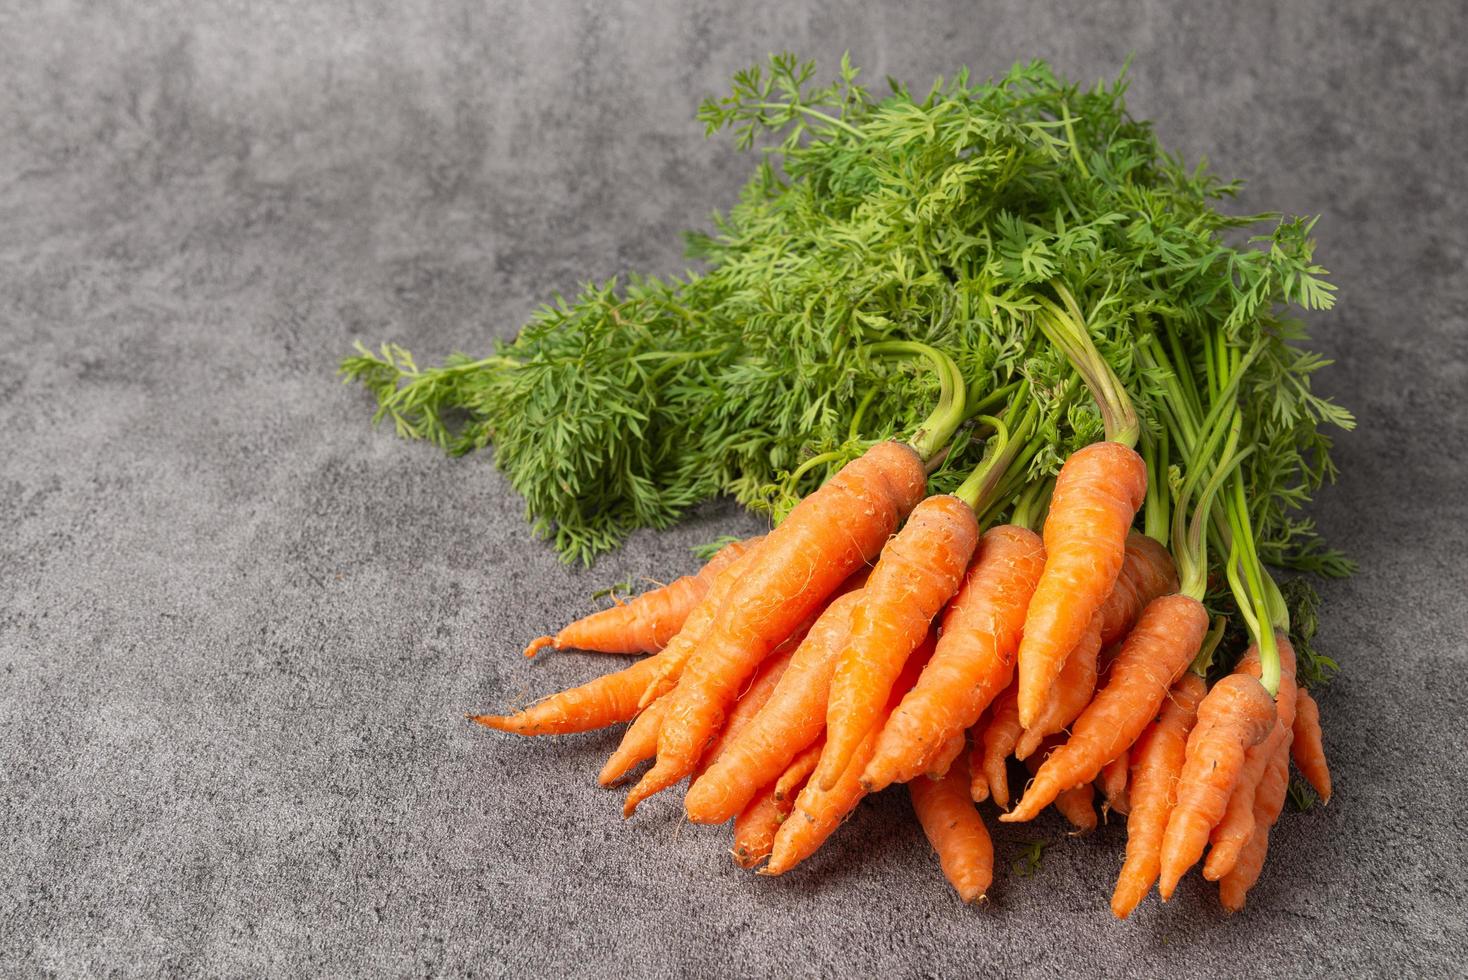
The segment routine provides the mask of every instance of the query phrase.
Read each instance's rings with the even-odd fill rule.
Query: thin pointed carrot
[[[1072,836],[1092,832],[1098,823],[1094,805],[1094,785],[1087,782],[1058,794],[1054,802],[1055,807],[1073,826]],[[1032,774],[1039,769],[1045,758],[1059,747],[1060,741],[1053,736],[1043,742],[1038,753],[1030,755],[1024,762]]]
[[[608,653],[653,653],[662,649],[681,629],[689,615],[707,593],[718,574],[757,542],[757,538],[750,541],[735,541],[724,546],[694,575],[683,576],[668,584],[643,593],[629,601],[584,617],[564,627],[553,637],[541,637],[531,642],[524,652],[528,658],[546,647]]]
[[[987,779],[990,793],[996,804],[1002,810],[1008,810],[1010,801],[1007,761],[1023,732],[1018,718],[1017,691],[1012,684],[995,702],[990,720],[983,733],[983,771]]]
[[[1099,612],[1082,638],[1066,657],[1064,664],[1032,725],[1028,727],[1016,746],[1015,757],[1021,760],[1027,759],[1047,737],[1063,731],[1089,704],[1096,689],[1101,642]]]
[[[639,764],[654,757],[656,750],[657,736],[667,704],[666,698],[660,698],[638,714],[624,733],[622,740],[604,765],[598,777],[598,784],[604,787],[611,787],[621,782]]]
[[[757,563],[736,582],[683,672],[660,731],[657,762],[628,794],[623,815],[632,816],[640,802],[690,774],[741,686],[766,655],[820,608],[857,567],[875,557],[903,519],[921,499],[927,481],[921,458],[908,445],[883,441],[846,466],[818,490],[803,499],[753,553]]]
[[[961,756],[940,780],[917,779],[908,784],[912,805],[925,834],[938,857],[944,875],[965,903],[983,899],[993,877],[993,844],[982,818],[969,797],[969,771]]]
[[[1187,739],[1196,719],[1197,707],[1207,691],[1203,677],[1189,670],[1172,688],[1157,719],[1134,747],[1129,794],[1131,809],[1128,815],[1126,857],[1111,900],[1111,908],[1117,919],[1125,919],[1149,892],[1159,874],[1161,848],[1168,820],[1176,800],[1176,786],[1185,760]]]
[[[1077,451],[1068,458],[1058,475],[1044,529],[1047,563],[1029,606],[1018,656],[1020,721],[1027,726],[1034,722],[1068,652],[1078,643],[1115,584],[1123,562],[1128,531],[1146,492],[1146,464],[1134,450],[1115,442],[1099,442]]]
[[[1001,817],[1005,821],[1031,820],[1062,791],[1094,779],[1105,765],[1127,750],[1156,714],[1169,687],[1197,654],[1208,626],[1208,615],[1200,602],[1177,593],[1150,602],[1110,668],[1106,684],[1072,725],[1070,740],[1046,760],[1015,810]]]
[[[787,670],[796,649],[806,634],[802,631],[788,640],[761,664],[746,690],[740,694],[727,715],[724,726],[710,743],[694,772],[696,777],[706,771],[720,755],[725,747],[740,736],[770,699],[779,681]]]
[[[985,532],[959,591],[943,617],[941,636],[929,666],[881,730],[875,755],[862,777],[872,791],[914,778],[925,770],[928,757],[948,739],[974,725],[986,708],[1010,685],[1025,612],[1044,565],[1044,548],[1038,536],[1024,528],[1006,524]],[[1007,756],[1013,742],[1003,749]]]
[[[978,524],[972,507],[955,496],[931,496],[918,505],[899,534],[886,545],[853,613],[851,631],[835,669],[828,696],[825,751],[813,777],[823,789],[830,790],[845,771],[857,744],[872,730],[907,659],[927,635],[931,623],[957,591],[978,542]]]
[[[982,740],[984,730],[987,726],[987,718],[981,718],[969,731],[970,746],[968,764],[970,776],[970,796],[973,802],[980,803],[989,798],[990,792],[988,780],[982,769],[984,747]]]
[[[1296,715],[1293,726],[1292,754],[1296,766],[1315,790],[1322,804],[1328,804],[1332,795],[1331,777],[1323,745],[1323,738],[1318,706],[1308,690],[1302,688],[1298,691]]]
[[[1105,766],[1095,782],[1103,797],[1103,813],[1115,812],[1126,816],[1130,807],[1129,787],[1130,780],[1130,749]]]
[[[793,801],[796,796],[817,766],[823,746],[823,741],[819,739],[793,759],[776,782],[774,791],[776,799],[782,801]]]
[[[1164,901],[1170,898],[1183,874],[1202,856],[1209,833],[1223,815],[1248,749],[1266,737],[1276,721],[1276,706],[1260,682],[1249,675],[1234,673],[1219,680],[1200,703],[1197,721],[1189,737],[1183,770],[1179,778],[1177,802],[1170,815],[1163,841],[1158,889]]]
[[[850,612],[860,597],[858,589],[833,600],[808,632],[766,706],[739,738],[729,740],[722,755],[690,786],[684,803],[690,821],[718,825],[738,813],[754,796],[760,787],[776,780],[797,755],[816,742],[824,728],[827,692],[834,666],[850,627]]]
[[[497,730],[530,736],[583,732],[631,720],[637,714],[639,698],[659,667],[660,653],[640,661],[622,670],[601,676],[588,683],[551,696],[519,712],[509,715],[479,715],[470,719],[478,724]]]
[[[735,818],[732,853],[735,861],[740,867],[748,869],[754,868],[770,854],[775,837],[782,822],[789,816],[790,805],[776,797],[772,787],[767,787],[757,794]]]
[[[1255,798],[1255,830],[1248,843],[1231,870],[1219,882],[1220,903],[1230,912],[1240,911],[1244,906],[1247,893],[1257,881],[1262,871],[1268,851],[1270,832],[1282,811],[1288,790],[1289,744],[1284,744],[1279,747]]]

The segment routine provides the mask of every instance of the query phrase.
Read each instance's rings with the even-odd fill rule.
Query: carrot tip
[[[539,650],[549,646],[553,646],[555,641],[553,637],[548,635],[539,637],[532,641],[524,650],[524,656],[527,658],[533,658]]]

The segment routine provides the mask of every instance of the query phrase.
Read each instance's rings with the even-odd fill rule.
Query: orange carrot
[[[629,817],[643,799],[676,783],[691,772],[741,686],[767,654],[813,614],[858,566],[876,556],[903,518],[921,500],[926,480],[922,460],[910,447],[894,442],[878,443],[799,504],[753,553],[757,563],[735,583],[683,672],[661,729],[656,763],[629,793],[623,811]]]
[[[1200,602],[1177,593],[1150,602],[1110,668],[1107,682],[1073,724],[1071,739],[1048,758],[1035,777],[1017,808],[1000,820],[1017,821],[1030,820],[1063,791],[1094,779],[1105,765],[1126,751],[1156,714],[1168,688],[1198,653],[1208,626],[1208,615]]]
[[[620,601],[612,608],[589,615],[566,626],[553,637],[539,637],[524,650],[528,658],[544,647],[611,653],[652,653],[662,649],[681,629],[688,616],[706,594],[719,573],[757,542],[759,538],[728,543],[695,575],[683,576],[666,585],[646,592],[625,603]]]
[[[983,734],[987,726],[987,718],[982,718],[969,731],[970,750],[968,763],[970,775],[970,795],[973,802],[979,803],[989,798],[990,792],[988,779],[982,768],[984,755]]]
[[[524,735],[564,734],[587,731],[631,720],[637,714],[639,697],[660,666],[658,659],[669,651],[664,652],[642,660],[622,670],[601,676],[586,684],[558,693],[512,715],[484,715],[472,717],[473,722],[498,730]]]
[[[1055,808],[1076,828],[1071,832],[1076,835],[1087,833],[1095,829],[1098,823],[1094,807],[1094,787],[1089,781],[1058,794],[1054,802]],[[1026,767],[1033,773],[1039,769],[1044,759],[1060,746],[1059,738],[1051,737],[1043,742],[1038,753],[1030,756],[1025,760]]]
[[[748,687],[737,699],[727,715],[724,726],[710,743],[695,770],[696,775],[706,771],[722,752],[725,746],[737,738],[749,725],[769,700],[782,676],[786,671],[796,649],[805,635],[801,632],[787,641],[760,665]]]
[[[1116,812],[1124,815],[1128,813],[1130,804],[1129,795],[1130,751],[1123,753],[1105,766],[1097,780],[1097,788],[1104,794],[1103,813]]]
[[[989,723],[983,734],[983,771],[987,779],[990,793],[1001,810],[1007,810],[1009,806],[1008,767],[1007,760],[1023,731],[1018,719],[1017,689],[1012,685],[996,700]]]
[[[1293,726],[1292,752],[1295,764],[1310,783],[1318,795],[1322,804],[1328,804],[1332,794],[1331,777],[1324,750],[1318,706],[1308,691],[1302,688],[1298,691],[1296,715]]]
[[[1217,881],[1231,870],[1254,831],[1256,794],[1271,764],[1290,735],[1296,712],[1295,659],[1293,649],[1281,632],[1276,635],[1280,664],[1280,679],[1276,703],[1276,720],[1268,736],[1246,752],[1244,764],[1223,816],[1210,834],[1211,847],[1202,872],[1206,880]],[[1252,645],[1235,668],[1235,672],[1258,678],[1263,674],[1258,647]]]
[[[989,834],[968,793],[969,773],[966,765],[960,757],[940,780],[916,779],[908,784],[913,807],[926,836],[939,858],[943,873],[966,904],[983,898],[993,878],[993,845]]]
[[[1163,545],[1147,535],[1134,529],[1128,533],[1122,567],[1115,584],[1099,611],[1101,640],[1104,647],[1124,638],[1145,608],[1153,599],[1179,591],[1178,574],[1171,555]]]
[[[598,783],[604,787],[610,787],[622,781],[640,763],[654,757],[656,750],[657,736],[667,704],[667,698],[660,698],[636,716],[625,732],[619,745],[606,762],[598,777]]]
[[[1126,856],[1111,902],[1111,909],[1117,918],[1124,919],[1134,910],[1156,881],[1160,868],[1161,847],[1167,823],[1176,800],[1176,788],[1185,760],[1187,738],[1195,722],[1198,705],[1206,693],[1205,681],[1197,674],[1189,671],[1173,686],[1157,720],[1134,746],[1129,793],[1131,808],[1128,818]]]
[[[789,804],[776,798],[772,787],[766,787],[736,816],[734,826],[734,841],[732,852],[735,861],[740,867],[748,869],[756,866],[769,855],[778,829],[790,812]]]
[[[1237,912],[1244,907],[1246,893],[1257,881],[1262,871],[1268,849],[1269,835],[1281,812],[1287,795],[1290,748],[1288,742],[1279,746],[1255,797],[1255,831],[1231,870],[1219,882],[1220,900],[1226,911]]]
[[[866,794],[859,777],[875,747],[878,731],[874,728],[858,747],[846,772],[831,790],[823,790],[813,777],[800,792],[791,815],[782,825],[777,835],[769,862],[762,870],[761,874],[776,875],[785,873],[813,854],[835,830]],[[932,652],[932,635],[909,660],[893,689],[889,702],[889,711],[913,684]]]
[[[1265,738],[1277,720],[1275,704],[1258,680],[1246,674],[1233,673],[1218,681],[1199,705],[1197,721],[1188,739],[1186,757],[1177,788],[1177,803],[1169,817],[1160,858],[1159,891],[1164,901],[1171,897],[1180,878],[1201,857],[1210,832],[1223,815],[1248,749]]]
[[[1044,566],[1044,549],[1039,537],[1026,529],[1009,525],[994,528],[984,534],[958,593],[943,616],[941,636],[930,664],[880,732],[875,756],[861,777],[872,791],[914,778],[926,770],[928,758],[947,740],[975,724],[981,714],[1011,682],[1025,610]],[[1013,746],[1012,742],[1005,744],[999,767]]]
[[[1033,724],[1068,652],[1075,647],[1110,593],[1122,568],[1128,531],[1146,490],[1146,466],[1139,453],[1119,443],[1100,441],[1071,454],[1058,475],[1044,529],[1046,565],[1028,608],[1018,659],[1020,721],[1027,727]]]
[[[1095,692],[1101,643],[1099,612],[1078,644],[1067,655],[1063,666],[1032,725],[1026,729],[1015,749],[1016,759],[1025,760],[1035,751],[1046,737],[1063,731],[1089,704]]]
[[[817,741],[824,727],[826,699],[832,673],[850,627],[851,611],[859,599],[859,591],[851,591],[831,602],[809,631],[765,707],[737,739],[729,739],[721,756],[690,786],[684,805],[691,822],[710,824],[723,823],[741,810],[761,787],[777,779],[795,757]]]
[[[887,544],[852,615],[851,631],[832,678],[827,707],[825,751],[813,777],[823,789],[831,790],[846,768],[856,747],[874,727],[886,704],[893,685],[904,664],[929,631],[932,621],[957,591],[978,541],[978,524],[972,507],[955,496],[931,496],[918,505],[900,533]]]
[[[927,763],[925,774],[929,780],[942,779],[962,754],[967,745],[964,731],[960,730],[950,737],[948,741],[942,745]]]
[[[775,784],[775,796],[780,802],[793,801],[812,773],[818,763],[823,744],[822,740],[818,740],[794,758]]]

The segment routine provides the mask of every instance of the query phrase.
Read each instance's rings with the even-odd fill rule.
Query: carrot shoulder
[[[1249,747],[1263,740],[1276,722],[1275,704],[1258,680],[1246,674],[1233,673],[1218,681],[1199,705],[1197,722],[1189,737],[1184,766],[1178,781],[1177,802],[1169,817],[1160,859],[1159,892],[1164,900],[1169,899],[1182,875],[1201,857],[1210,832],[1223,815]]]
[[[910,447],[891,441],[874,446],[799,504],[754,552],[756,563],[734,585],[682,674],[660,731],[657,762],[628,795],[623,811],[629,817],[643,799],[674,784],[691,772],[744,682],[768,653],[818,610],[856,568],[877,555],[900,523],[924,495],[925,475],[921,459]]]
[[[1155,716],[1170,685],[1184,671],[1201,646],[1209,622],[1205,608],[1198,602],[1181,594],[1161,597],[1150,603],[1109,669],[1107,682],[1073,724],[1071,738],[1045,761],[1016,809],[1000,819],[1008,821],[1030,820],[1063,791],[1094,779],[1105,765],[1126,751]]]
[[[629,601],[584,617],[564,627],[553,637],[542,637],[532,642],[524,651],[527,658],[546,647],[612,653],[652,653],[662,649],[682,628],[689,615],[707,593],[718,574],[759,540],[735,541],[724,546],[694,575],[683,576],[668,584],[641,594]]]
[[[827,693],[835,663],[850,627],[851,610],[860,597],[855,590],[833,600],[809,630],[764,708],[738,737],[729,739],[722,754],[691,784],[684,803],[690,821],[706,824],[723,823],[742,809],[763,785],[777,779],[790,762],[818,739],[824,727]]]
[[[969,774],[967,766],[960,757],[949,769],[946,775],[938,780],[918,779],[907,784],[914,810],[927,838],[938,856],[943,873],[966,904],[983,898],[993,878],[993,844],[986,827],[969,795]]]
[[[985,532],[959,591],[945,612],[937,648],[915,687],[904,698],[880,732],[874,757],[861,776],[872,792],[896,782],[908,781],[925,771],[931,755],[953,735],[973,726],[990,703],[1010,685],[1025,612],[1044,564],[1044,548],[1038,536],[1024,528],[1006,525]],[[1013,746],[1012,742],[1004,747],[1005,757]]]
[[[1123,564],[1128,531],[1146,492],[1146,465],[1139,454],[1117,442],[1099,442],[1072,453],[1059,473],[1044,528],[1046,565],[1028,609],[1018,657],[1020,721],[1027,727],[1034,721],[1069,651],[1076,646],[1112,589]]]
[[[978,541],[978,522],[971,507],[955,496],[931,496],[917,506],[905,526],[885,547],[852,614],[851,631],[836,666],[828,697],[825,750],[813,778],[824,788],[831,789],[846,768],[857,745],[868,734],[883,711],[893,685],[904,664],[929,631],[931,623],[959,587]]]

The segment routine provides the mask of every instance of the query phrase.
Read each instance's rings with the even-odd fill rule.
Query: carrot
[[[654,757],[656,751],[657,735],[668,703],[666,698],[660,698],[637,715],[624,733],[622,740],[604,765],[598,777],[598,784],[604,787],[610,787],[620,782],[640,763]]]
[[[1046,737],[1060,732],[1082,712],[1092,699],[1096,686],[1101,639],[1099,612],[1078,644],[1067,655],[1063,666],[1032,725],[1026,729],[1015,749],[1016,759],[1025,760],[1035,751]]]
[[[1176,785],[1185,761],[1187,739],[1196,719],[1197,707],[1207,691],[1201,675],[1189,671],[1172,687],[1157,719],[1133,748],[1129,793],[1131,809],[1128,815],[1126,857],[1111,900],[1111,909],[1117,918],[1124,919],[1134,910],[1156,881],[1160,868],[1160,854],[1167,823],[1176,799]]]
[[[846,771],[831,790],[823,790],[813,777],[798,794],[790,817],[782,824],[776,838],[770,859],[760,873],[770,875],[778,875],[787,872],[813,854],[835,830],[866,794],[859,777],[875,747],[878,731],[874,728],[860,743]],[[913,684],[933,651],[931,635],[905,665],[889,700],[889,711]]]
[[[993,845],[988,831],[968,794],[969,774],[967,766],[960,756],[940,780],[917,779],[908,784],[912,805],[926,836],[938,856],[943,873],[965,903],[983,899],[993,877]]]
[[[1164,901],[1170,898],[1180,878],[1201,857],[1210,832],[1223,815],[1248,748],[1263,740],[1276,722],[1276,706],[1260,682],[1247,674],[1232,673],[1218,681],[1200,703],[1195,727],[1189,735],[1185,760],[1177,788],[1177,803],[1169,817],[1160,858],[1159,891]]]
[[[846,768],[857,745],[872,730],[907,659],[927,635],[933,620],[957,591],[978,542],[978,524],[972,507],[955,496],[931,496],[918,505],[900,533],[885,548],[852,615],[851,631],[835,669],[828,696],[825,751],[813,777],[822,788],[831,790]]]
[[[638,708],[644,708],[673,688],[690,658],[697,649],[729,594],[744,574],[758,562],[764,538],[753,539],[750,546],[716,576],[705,596],[689,614],[682,628],[656,657],[659,665],[647,682],[638,702]]]
[[[941,637],[929,665],[881,731],[874,757],[861,777],[872,792],[896,782],[908,781],[925,771],[927,759],[944,741],[974,725],[986,708],[1011,684],[1024,613],[1044,565],[1044,548],[1038,536],[1024,528],[1007,524],[984,533],[961,587],[943,617]],[[998,766],[1013,747],[1012,740],[1005,745]],[[983,772],[990,773],[987,750]]]
[[[618,601],[614,607],[582,618],[561,629],[554,637],[540,637],[527,646],[524,656],[531,657],[545,647],[612,653],[654,653],[663,648],[681,629],[688,616],[703,598],[719,573],[757,542],[758,538],[749,541],[736,541],[723,546],[697,574],[681,577],[668,584],[644,593],[625,603]]]
[[[1289,744],[1284,744],[1278,749],[1255,798],[1255,831],[1232,869],[1219,882],[1220,903],[1230,912],[1237,912],[1244,907],[1246,893],[1257,881],[1262,871],[1268,849],[1270,831],[1282,811],[1288,790]]]
[[[959,759],[967,745],[964,731],[960,730],[950,737],[948,741],[944,743],[928,762],[925,774],[930,781],[944,778],[957,759]]]
[[[719,824],[738,813],[754,796],[760,787],[777,779],[795,757],[817,741],[824,727],[826,698],[832,672],[850,627],[851,611],[859,599],[859,591],[851,591],[831,602],[806,635],[766,705],[738,738],[728,740],[723,753],[689,788],[684,805],[690,820],[696,823]]]
[[[1115,584],[1099,611],[1102,646],[1108,646],[1123,638],[1132,628],[1141,612],[1153,599],[1179,591],[1178,573],[1171,555],[1162,544],[1145,534],[1134,529],[1127,534],[1123,563]]]
[[[511,715],[481,715],[470,718],[476,723],[493,729],[527,736],[583,732],[631,720],[637,714],[639,698],[660,666],[658,660],[669,651],[665,650],[619,671],[601,676],[588,683],[551,696],[528,708]]]
[[[1129,795],[1130,751],[1123,753],[1105,766],[1097,780],[1097,787],[1104,797],[1103,812],[1108,813],[1113,811],[1124,815],[1128,813],[1130,804]]]
[[[1055,808],[1076,828],[1071,832],[1077,835],[1090,832],[1096,828],[1098,822],[1094,807],[1094,787],[1089,781],[1058,794],[1054,802]],[[1038,754],[1032,755],[1025,760],[1026,767],[1033,773],[1039,769],[1045,758],[1059,747],[1059,740],[1052,736],[1043,743]]]
[[[1120,443],[1100,441],[1077,451],[1068,458],[1058,475],[1044,527],[1046,565],[1028,608],[1018,658],[1020,721],[1027,727],[1033,724],[1068,652],[1078,643],[1115,584],[1123,562],[1128,531],[1146,490],[1146,466],[1140,454]]]
[[[1168,689],[1199,650],[1208,625],[1206,609],[1196,600],[1176,593],[1150,602],[1110,668],[1107,682],[1073,724],[1070,740],[1045,761],[1016,809],[1000,818],[1006,821],[1030,820],[1065,790],[1095,778],[1104,766],[1126,751],[1157,712]]]
[[[846,466],[818,490],[803,499],[753,553],[757,563],[736,582],[683,672],[660,731],[657,761],[627,796],[623,814],[631,816],[641,801],[689,775],[741,686],[765,656],[816,611],[855,569],[878,554],[900,522],[922,497],[926,479],[921,457],[907,445],[883,441]]]
[[[814,771],[823,748],[823,741],[818,740],[795,757],[780,776],[775,785],[775,797],[782,801],[793,801],[797,794]]]
[[[1276,722],[1264,740],[1247,751],[1242,769],[1223,816],[1210,834],[1211,847],[1203,871],[1206,880],[1217,881],[1230,871],[1254,831],[1256,794],[1268,768],[1290,735],[1296,712],[1295,659],[1293,649],[1282,633],[1276,633],[1280,666],[1280,683],[1276,699]],[[1249,649],[1236,666],[1235,672],[1258,678],[1263,674],[1260,654],[1256,644]]]
[[[969,732],[970,750],[968,764],[970,775],[970,795],[973,802],[979,803],[989,798],[990,790],[988,779],[982,768],[984,755],[983,734],[987,724],[987,718],[981,718]]]
[[[701,774],[718,758],[725,746],[735,739],[745,730],[768,701],[788,666],[798,645],[804,637],[803,631],[788,640],[760,665],[748,687],[737,699],[727,715],[724,726],[710,743],[694,773]]]
[[[995,703],[991,718],[983,734],[983,771],[987,779],[991,795],[1001,810],[1009,809],[1009,797],[1007,760],[1023,731],[1018,719],[1017,689],[1012,685]]]
[[[1308,691],[1302,687],[1298,692],[1296,714],[1293,726],[1292,754],[1295,764],[1315,790],[1323,804],[1328,804],[1332,794],[1331,777],[1324,750],[1318,706]]]
[[[777,798],[772,787],[767,787],[750,801],[735,819],[732,853],[735,861],[740,867],[748,869],[755,867],[769,855],[779,828],[790,812],[789,804]]]

